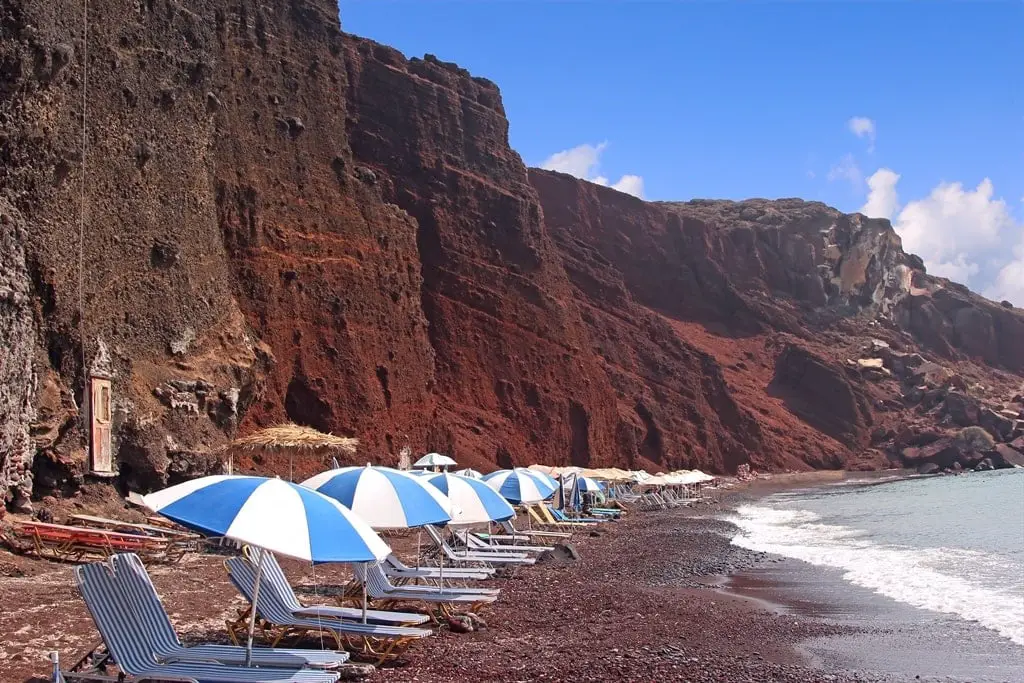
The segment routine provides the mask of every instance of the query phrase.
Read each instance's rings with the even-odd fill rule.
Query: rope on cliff
[[[83,0],[83,48],[82,105],[81,140],[82,144],[81,177],[81,201],[79,227],[78,256],[79,275],[78,280],[78,305],[82,363],[83,387],[83,402],[88,400],[86,394],[89,390],[88,382],[84,296],[84,241],[87,206],[86,176],[87,168],[87,101],[88,67],[88,0]]]

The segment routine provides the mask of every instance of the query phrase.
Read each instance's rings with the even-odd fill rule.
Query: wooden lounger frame
[[[256,628],[263,639],[272,647],[277,647],[285,638],[294,638],[296,642],[309,634],[318,633],[325,634],[333,640],[339,650],[343,649],[351,653],[353,657],[370,661],[377,666],[387,661],[399,658],[417,638],[413,637],[384,639],[340,633],[326,626],[320,629],[310,626],[289,626],[275,624],[257,615]],[[237,610],[236,618],[225,620],[228,635],[234,645],[242,645],[247,638],[248,628],[252,606]]]

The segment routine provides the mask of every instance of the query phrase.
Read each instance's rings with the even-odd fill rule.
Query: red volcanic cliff
[[[119,0],[90,7],[88,45],[83,41],[81,6],[67,1],[18,0],[0,9],[0,327],[5,343],[0,371],[0,489],[15,508],[34,495],[73,491],[85,468],[83,372],[98,356],[114,373],[114,445],[121,486],[143,489],[220,468],[217,449],[238,433],[286,419],[362,439],[359,461],[395,462],[401,449],[446,451],[467,467],[538,463],[730,470],[745,462],[759,469],[880,466],[890,461],[953,461],[943,446],[955,423],[978,422],[1012,449],[1021,429],[1012,400],[1024,372],[1024,316],[925,273],[887,224],[804,201],[650,203],[566,176],[527,168],[508,144],[508,126],[497,85],[435,58],[407,59],[391,48],[342,33],[331,0],[157,3]],[[297,476],[320,468],[322,462],[302,462]],[[905,451],[926,444],[942,456]]]

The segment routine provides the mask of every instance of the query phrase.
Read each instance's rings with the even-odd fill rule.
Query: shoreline
[[[772,555],[774,561],[709,581],[709,586],[721,594],[744,597],[762,608],[779,614],[850,627],[850,631],[841,635],[809,638],[795,645],[808,664],[828,673],[851,668],[904,680],[988,683],[1024,680],[1024,648],[998,631],[955,613],[934,611],[903,602],[875,589],[848,581],[845,569],[814,564],[790,557]],[[851,477],[849,484],[864,488],[926,477],[909,473],[913,476],[892,476]],[[768,495],[806,489],[810,493],[819,486],[772,490]],[[734,505],[756,503],[756,499],[734,500]]]
[[[522,569],[513,578],[486,583],[502,589],[498,602],[483,614],[489,629],[461,635],[444,630],[410,648],[402,665],[379,668],[369,681],[520,681],[525,680],[728,681],[745,680],[802,683],[819,678],[820,671],[810,666],[796,646],[808,638],[834,636],[847,630],[811,620],[781,617],[739,596],[719,595],[700,582],[708,576],[754,567],[769,558],[731,545],[729,524],[712,518],[739,495],[750,496],[743,486],[737,491],[722,491],[715,502],[692,509],[631,513],[596,536],[581,532],[573,541],[583,559],[571,564],[545,564]],[[72,583],[70,567],[17,557],[27,576],[0,578],[0,681],[47,681],[46,652],[59,650],[62,662],[72,662],[100,640]],[[243,603],[228,582],[219,556],[191,555],[178,565],[149,567],[154,582],[184,642],[225,642],[224,619]],[[324,595],[326,586],[343,582],[339,569],[282,562],[293,583]],[[401,554],[415,547],[415,535],[387,539]],[[865,673],[833,674],[836,682],[885,680]],[[303,645],[318,648],[320,640],[310,638]],[[0,553],[0,566],[12,556]]]
[[[380,668],[369,681],[579,681],[583,680],[666,681],[790,681],[829,680],[836,683],[913,680],[913,676],[884,673],[863,666],[856,656],[835,662],[821,656],[820,648],[872,638],[876,628],[786,606],[787,597],[778,585],[759,593],[737,585],[760,573],[787,570],[792,561],[731,545],[735,526],[720,518],[736,507],[780,491],[819,486],[851,478],[848,472],[839,476],[814,473],[761,480],[714,492],[712,499],[693,508],[651,512],[634,511],[595,536],[581,532],[573,541],[583,559],[571,564],[544,564],[520,570],[513,578],[485,583],[502,589],[498,603],[482,613],[490,628],[465,635],[444,630],[412,647],[401,665]],[[58,649],[64,662],[72,661],[100,640],[72,584],[70,567],[16,557],[30,572],[23,578],[0,576],[0,681],[47,681],[45,652]],[[150,565],[152,577],[184,641],[225,642],[223,619],[243,603],[227,581],[219,556],[195,554],[176,566]],[[284,562],[286,572],[307,596],[342,581],[338,569]],[[387,539],[401,555],[415,548],[415,535]],[[891,472],[855,479],[867,481],[895,474]],[[12,556],[0,551],[0,571]],[[303,645],[318,648],[318,640],[308,639]],[[809,581],[821,576],[812,566]]]

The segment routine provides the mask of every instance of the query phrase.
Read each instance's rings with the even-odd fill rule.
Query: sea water
[[[1024,645],[1024,469],[1011,469],[954,476],[919,477],[874,483],[851,481],[824,487],[780,493],[738,508],[731,520],[740,529],[732,542],[747,549],[768,552],[839,570],[844,580],[916,608],[948,614],[977,623],[1019,645]]]

